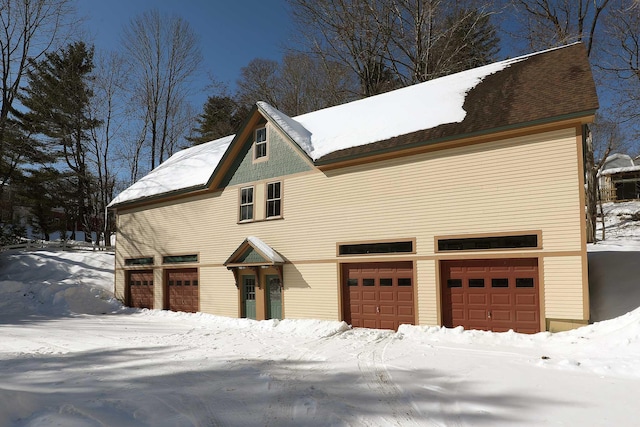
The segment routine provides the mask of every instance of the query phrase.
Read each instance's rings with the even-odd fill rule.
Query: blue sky
[[[121,42],[121,29],[135,16],[147,10],[153,9],[177,15],[185,19],[200,38],[200,44],[203,56],[203,74],[200,79],[202,88],[209,82],[208,73],[233,89],[241,68],[257,57],[279,60],[286,45],[293,32],[285,0],[82,0],[77,0],[77,11],[85,20],[85,30],[98,49],[107,49],[116,50]],[[206,100],[207,93],[202,93],[194,99],[195,107],[199,109]]]

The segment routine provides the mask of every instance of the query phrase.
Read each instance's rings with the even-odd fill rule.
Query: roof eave
[[[342,156],[338,156],[323,160],[323,158],[318,159],[314,162],[317,167],[330,166],[339,163],[362,160],[368,157],[373,157],[390,153],[403,151],[448,142],[459,140],[479,137],[536,126],[551,124],[555,122],[568,121],[581,118],[580,123],[589,123],[593,121],[597,108],[569,114],[561,116],[550,117],[516,124],[481,130],[474,132],[462,134],[457,134],[415,143],[411,143],[400,146],[385,148],[364,153],[359,153]],[[383,143],[387,140],[372,142],[371,144]]]
[[[134,208],[139,205],[143,205],[160,202],[164,200],[186,195],[206,190],[209,186],[205,185],[198,185],[153,195],[139,198],[122,202],[112,205],[108,205],[108,210],[113,210]]]

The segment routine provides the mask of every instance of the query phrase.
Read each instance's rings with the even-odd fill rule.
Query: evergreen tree
[[[248,109],[244,106],[240,106],[235,100],[227,96],[209,96],[205,104],[203,113],[199,115],[196,121],[198,125],[193,131],[195,135],[191,137],[187,138],[193,145],[197,145],[223,137],[235,133],[246,117],[248,113]]]
[[[93,95],[89,85],[93,68],[93,57],[94,49],[81,42],[76,42],[59,51],[50,53],[41,61],[32,61],[32,67],[27,73],[28,86],[24,90],[21,101],[28,111],[20,115],[24,129],[31,133],[44,136],[57,147],[57,153],[73,175],[75,183],[75,214],[85,233],[85,239],[90,238],[90,213],[91,177],[87,162],[88,144],[91,139],[90,131],[101,123],[90,116],[90,101]]]
[[[499,48],[499,40],[496,29],[490,21],[491,15],[483,13],[476,9],[463,9],[454,12],[445,19],[445,27],[450,28],[451,34],[446,40],[442,56],[450,61],[446,70],[447,74],[463,71],[485,65],[495,61]]]

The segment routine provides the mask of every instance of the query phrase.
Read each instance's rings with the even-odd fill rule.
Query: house
[[[583,142],[585,125],[592,121],[599,102],[583,44],[573,45],[507,60],[357,101],[291,118],[264,102],[257,102],[237,134],[181,151],[117,196],[109,205],[117,214],[115,294],[130,306],[209,313],[228,317],[344,320],[355,327],[396,329],[400,324],[459,326],[497,331],[514,330],[529,333],[569,329],[588,323],[589,313],[584,203]]]
[[[607,157],[598,173],[598,177],[601,197],[604,202],[640,199],[640,163],[633,159],[627,154],[616,153]]]

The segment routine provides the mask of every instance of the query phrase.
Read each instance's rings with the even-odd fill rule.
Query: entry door
[[[267,291],[267,319],[282,319],[282,309],[281,286],[280,280],[278,276],[272,275],[266,275]]]
[[[256,311],[255,288],[255,276],[242,276],[243,280],[242,291],[243,317],[251,319],[256,319]]]

